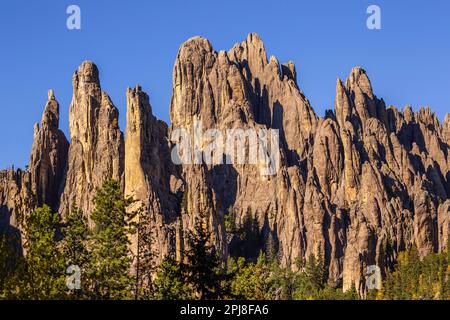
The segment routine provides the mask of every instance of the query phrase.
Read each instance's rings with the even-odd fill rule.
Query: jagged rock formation
[[[127,88],[127,119],[125,139],[124,186],[124,192],[126,196],[137,200],[129,210],[137,211],[144,207],[145,215],[138,217],[143,232],[150,230],[147,234],[152,233],[151,250],[159,260],[171,252],[171,249],[175,248],[175,232],[178,227],[178,200],[176,195],[182,183],[177,176],[171,161],[167,136],[167,125],[153,117],[148,95],[138,86],[134,89]],[[132,250],[136,257],[138,253],[139,232],[132,237]]]
[[[101,90],[98,68],[91,62],[86,60],[75,73],[73,79],[73,97],[69,111],[70,133],[71,141],[68,156],[64,189],[62,194],[60,210],[63,215],[74,205],[78,205],[87,215],[92,211],[92,203],[96,188],[100,187],[106,178],[111,177],[121,181],[124,163],[124,146],[123,135],[119,128],[118,123],[119,112],[107,94]]]
[[[69,144],[63,132],[59,130],[59,104],[55,99],[53,91],[50,90],[48,94],[48,101],[43,114],[40,128],[36,123],[31,157],[28,170],[31,175],[31,192],[36,197],[35,202],[36,206],[48,205],[54,210],[58,210],[59,198],[59,187],[64,175],[64,171],[66,167]]]
[[[30,183],[30,176],[29,172],[23,171],[20,169],[16,170],[12,169],[0,171],[0,230],[3,232],[20,232],[23,215],[34,208],[32,198]]]
[[[353,68],[346,82],[337,79],[334,111],[327,111],[323,118],[318,117],[297,84],[297,72],[293,63],[280,64],[275,57],[268,58],[259,35],[250,34],[246,40],[227,51],[216,52],[208,40],[200,37],[191,38],[181,46],[175,62],[169,126],[153,117],[148,95],[139,87],[127,90],[127,121],[124,140],[118,125],[118,111],[106,94],[101,91],[97,66],[90,62],[83,63],[73,77],[74,94],[70,110],[70,148],[58,127],[58,106],[51,92],[40,127],[36,131],[30,165],[27,171],[0,171],[0,212],[10,225],[20,228],[19,217],[46,202],[64,215],[73,204],[79,205],[89,217],[95,190],[109,176],[122,180],[125,195],[138,199],[134,206],[145,208],[140,221],[155,236],[150,246],[159,261],[164,255],[173,253],[181,260],[187,232],[192,228],[195,217],[204,214],[212,235],[211,240],[224,258],[229,254],[242,254],[252,258],[269,243],[277,248],[280,261],[285,265],[297,267],[296,262],[312,254],[323,255],[330,271],[330,282],[348,289],[353,285],[363,294],[366,289],[367,265],[378,265],[383,272],[394,265],[398,252],[416,245],[421,255],[444,249],[449,241],[450,223],[450,116],[441,124],[429,108],[413,112],[410,106],[401,111],[394,107],[387,108],[384,101],[376,97],[366,72],[361,68]],[[269,129],[279,129],[279,168],[275,175],[262,174],[268,169],[260,163],[209,164],[201,161],[211,144],[207,137],[200,139],[191,164],[173,162],[173,146],[180,141],[179,130],[194,134],[200,124],[202,132],[211,129],[239,131]],[[244,242],[235,229],[252,234],[252,243]],[[132,251],[138,255],[139,234],[133,238]],[[250,148],[250,141],[243,142],[235,148]],[[224,159],[232,157],[228,151],[218,156]]]
[[[34,139],[28,168],[26,171],[10,169],[0,172],[0,227],[5,227],[7,232],[12,232],[19,233],[23,230],[22,225],[24,215],[38,207],[47,204],[54,210],[58,210],[60,185],[64,180],[64,171],[66,167],[67,157],[67,152],[69,144],[62,131],[59,130],[59,105],[55,98],[53,91],[51,89],[48,93],[48,101],[45,107],[40,126],[35,123],[34,132]]]

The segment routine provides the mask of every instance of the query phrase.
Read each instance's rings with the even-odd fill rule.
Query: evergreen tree
[[[383,293],[383,298],[390,300],[394,299],[399,300],[414,300],[418,299],[423,300],[449,299],[448,290],[449,268],[447,252],[433,253],[420,259],[417,249],[413,248],[408,252],[400,252],[398,256],[397,263],[394,270],[388,273],[384,282]]]
[[[7,294],[7,281],[11,273],[11,272],[8,260],[10,256],[8,243],[6,237],[6,235],[1,235],[0,238],[0,299],[5,297]]]
[[[272,298],[271,285],[270,280],[271,270],[263,253],[261,253],[258,258],[256,263],[246,263],[245,259],[241,257],[235,260],[233,259],[229,259],[228,265],[230,272],[233,276],[230,282],[231,294],[238,299],[253,300],[266,300]]]
[[[276,300],[292,300],[299,284],[299,274],[292,271],[292,269],[288,267],[286,268],[280,266],[276,260],[272,260],[271,265],[271,276],[269,280],[273,294],[273,298]]]
[[[20,287],[21,278],[23,278],[24,272],[24,261],[22,253],[20,249],[21,245],[17,235],[11,234],[6,232],[0,235],[0,299],[13,299],[20,298],[17,291]]]
[[[445,253],[445,264],[446,262],[445,275],[444,285],[443,294],[443,299],[445,299],[450,300],[450,238],[449,241],[448,240],[447,245]]]
[[[356,289],[355,284],[352,284],[351,289],[346,293],[347,295],[349,300],[356,300],[360,299],[360,297],[357,290]]]
[[[260,233],[258,223],[249,210],[244,216],[243,223],[238,230],[240,241],[240,245],[236,251],[237,255],[256,260],[260,251],[264,245],[264,237]]]
[[[79,267],[81,272],[81,290],[69,290],[69,296],[80,298],[86,293],[88,284],[87,285],[86,269],[88,265],[90,257],[87,247],[87,243],[89,238],[89,231],[86,218],[81,210],[74,206],[69,213],[62,228],[62,235],[63,237],[61,247],[65,260],[66,267],[73,266]]]
[[[182,300],[193,299],[194,297],[193,293],[186,282],[183,273],[182,266],[171,257],[166,257],[162,262],[158,269],[156,278],[153,284],[153,297],[158,300]]]
[[[25,285],[23,289],[24,296],[29,299],[55,299],[62,298],[65,291],[65,267],[64,258],[59,249],[56,237],[59,220],[58,214],[53,212],[48,206],[45,205],[26,217],[25,224],[26,241],[24,245],[26,250],[26,264]]]
[[[318,257],[311,253],[306,262],[305,268],[305,272],[306,276],[311,284],[314,290],[319,290],[324,289],[327,283],[328,277],[328,270],[323,257],[319,249]]]
[[[236,221],[235,223],[236,217],[235,211],[233,207],[234,206],[230,206],[227,211],[224,218],[226,232],[229,233],[235,233],[236,231]]]
[[[220,259],[219,258],[214,247],[209,244],[210,235],[204,226],[205,218],[204,214],[200,214],[200,218],[196,219],[194,232],[190,232],[188,236],[188,245],[189,249],[186,252],[186,274],[187,280],[197,294],[200,299],[218,299],[227,294],[223,290],[222,283],[225,278],[223,272]]]
[[[267,237],[266,244],[266,255],[267,259],[271,262],[279,260],[278,259],[278,247],[274,234],[271,232],[270,232]]]
[[[152,250],[152,246],[155,241],[155,235],[153,231],[153,227],[150,214],[143,206],[139,210],[139,217],[137,225],[137,238],[136,277],[135,299],[140,299],[147,298],[151,295],[152,287],[152,274],[156,271],[157,267],[155,258],[155,254]]]
[[[126,209],[133,200],[124,198],[121,191],[119,182],[109,178],[97,192],[94,201],[95,208],[91,216],[95,226],[91,240],[92,244],[91,259],[89,266],[88,274],[93,292],[93,299],[125,299],[130,298],[132,286],[134,282],[130,274],[131,262],[132,261],[129,249],[130,242],[127,236],[134,231],[131,223],[132,215],[127,213]]]

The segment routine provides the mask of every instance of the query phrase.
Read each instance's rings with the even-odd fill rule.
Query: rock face
[[[292,61],[281,66],[273,56],[268,60],[262,42],[256,34],[251,34],[243,43],[235,45],[229,52],[215,52],[207,40],[199,37],[190,39],[181,46],[174,68],[174,89],[171,107],[171,130],[182,127],[189,129],[197,120],[206,128],[272,128],[280,130],[282,162],[276,177],[261,177],[255,167],[234,165],[222,166],[182,166],[183,177],[190,191],[188,199],[188,216],[207,211],[217,247],[225,254],[228,250],[233,254],[233,242],[224,245],[223,221],[231,206],[237,226],[243,226],[248,218],[255,222],[261,242],[246,254],[253,256],[269,238],[275,238],[282,264],[295,266],[295,261],[311,254],[323,254],[329,266],[331,283],[343,282],[344,289],[349,289],[353,284],[364,293],[367,265],[378,265],[383,271],[393,266],[397,252],[416,245],[423,255],[444,248],[448,234],[446,222],[447,209],[443,203],[448,199],[449,164],[448,159],[448,116],[443,130],[435,115],[428,109],[421,109],[415,114],[408,108],[401,112],[394,108],[387,109],[383,100],[376,97],[366,72],[361,68],[354,68],[345,83],[338,78],[336,89],[335,112],[329,111],[323,119],[318,118],[296,83],[297,74]]]
[[[318,117],[297,84],[298,73],[292,61],[281,65],[275,57],[268,58],[263,43],[257,34],[250,34],[246,40],[227,51],[216,52],[208,40],[200,37],[191,38],[180,47],[173,71],[173,90],[170,108],[170,127],[153,117],[148,95],[139,86],[127,90],[127,119],[124,139],[118,125],[118,111],[106,93],[101,92],[98,69],[92,62],[84,62],[75,73],[73,81],[74,93],[70,109],[70,148],[58,127],[58,105],[51,92],[40,127],[36,127],[30,166],[27,171],[0,171],[0,206],[3,224],[20,229],[20,216],[47,202],[63,215],[75,203],[90,217],[94,192],[108,176],[122,181],[125,196],[136,198],[135,208],[144,208],[139,218],[140,225],[154,236],[151,243],[142,244],[140,232],[132,238],[132,251],[136,257],[144,245],[156,254],[156,264],[166,254],[174,254],[181,260],[187,232],[192,229],[196,217],[205,215],[212,242],[225,260],[229,254],[252,258],[268,246],[276,247],[281,264],[297,268],[296,262],[312,254],[323,256],[329,268],[329,282],[347,289],[354,285],[362,295],[366,291],[367,266],[378,265],[383,273],[394,265],[398,252],[416,246],[421,255],[445,249],[449,240],[450,224],[450,115],[442,125],[428,107],[413,113],[411,106],[401,110],[389,107],[375,95],[367,74],[361,67],[353,68],[347,80],[337,79],[334,111],[327,111],[323,118]],[[235,149],[248,149],[247,157],[253,152],[267,159],[273,149],[252,145],[251,133],[278,129],[278,165],[275,174],[267,174],[267,163],[230,161],[236,159]],[[244,134],[243,140],[232,140],[231,148],[215,154],[211,150],[211,136],[201,135],[209,129]],[[201,138],[187,141],[193,152],[181,155],[174,152],[183,138],[195,136],[200,130]],[[223,160],[217,164],[206,161],[209,154]]]
[[[181,185],[181,181],[176,185],[170,183],[177,180],[175,170],[170,159],[169,146],[167,136],[167,125],[153,117],[148,95],[138,86],[134,89],[127,88],[127,118],[125,147],[124,192],[126,196],[137,200],[130,209],[136,211],[144,207],[144,215],[139,217],[141,228],[132,238],[132,252],[137,256],[140,244],[139,239],[140,232],[147,234],[152,233],[153,237],[148,245],[158,261],[175,249],[175,237],[178,220],[178,206],[177,190]]]
[[[20,234],[21,225],[24,214],[33,209],[33,203],[30,182],[30,174],[19,169],[15,171],[13,167],[12,169],[0,171],[0,231],[3,232]]]
[[[11,169],[0,172],[0,227],[6,228],[6,232],[21,233],[23,218],[26,214],[38,207],[47,204],[54,210],[58,210],[59,204],[60,187],[64,182],[64,171],[66,167],[67,155],[69,144],[63,132],[59,130],[59,105],[55,98],[53,91],[51,89],[48,93],[48,101],[45,107],[40,126],[35,123],[34,132],[34,139],[29,163],[27,171],[17,170]]]
[[[29,167],[29,171],[31,175],[31,180],[32,192],[35,197],[36,206],[48,205],[54,210],[58,210],[60,189],[60,184],[63,179],[64,171],[66,167],[69,144],[63,132],[59,130],[59,105],[54,96],[53,91],[49,90],[48,101],[45,108],[40,127],[36,124],[35,129],[35,133]]]
[[[107,94],[101,90],[98,70],[97,66],[90,61],[86,61],[76,71],[73,78],[73,96],[69,111],[70,131],[71,142],[68,154],[68,160],[64,188],[61,198],[60,212],[64,214],[75,204],[88,215],[92,210],[92,203],[96,188],[100,187],[106,178],[110,177],[121,181],[124,164],[124,144],[123,135],[119,128],[118,123],[119,112]]]

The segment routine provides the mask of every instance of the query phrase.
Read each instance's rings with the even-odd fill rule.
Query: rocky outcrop
[[[124,139],[118,125],[118,111],[106,93],[101,91],[98,69],[92,62],[84,62],[75,73],[73,81],[74,93],[69,112],[71,141],[70,148],[58,128],[58,105],[51,93],[40,126],[36,127],[30,166],[27,171],[4,171],[0,173],[0,206],[3,218],[20,228],[20,215],[45,202],[57,208],[63,216],[72,205],[79,205],[89,217],[96,188],[109,176],[122,181],[125,195],[135,199],[132,209],[142,208],[138,220],[141,229],[132,239],[132,250],[136,258],[145,246],[155,254],[157,264],[166,254],[174,254],[181,260],[187,232],[192,229],[196,217],[205,217],[205,224],[211,232],[211,241],[224,260],[229,255],[243,255],[250,259],[269,246],[276,249],[281,264],[294,268],[311,254],[323,256],[328,266],[330,283],[343,286],[345,291],[354,285],[363,295],[367,288],[367,267],[373,265],[379,266],[383,274],[394,265],[398,253],[415,246],[421,255],[443,250],[449,241],[450,151],[450,116],[441,124],[428,107],[414,112],[410,106],[400,110],[392,106],[387,108],[384,101],[376,96],[366,71],[359,67],[353,68],[345,81],[337,79],[335,108],[319,118],[297,84],[298,73],[293,62],[280,64],[275,57],[268,58],[262,41],[257,34],[250,34],[245,41],[226,51],[216,52],[209,41],[200,37],[191,38],[180,47],[173,71],[173,89],[170,107],[170,127],[152,115],[149,97],[139,86],[127,90],[127,119]],[[277,138],[264,148],[252,137],[260,131]],[[223,149],[214,149],[217,135],[225,139],[231,131],[231,142]],[[248,161],[239,161],[237,150],[247,150],[243,157]],[[277,170],[272,173],[265,159],[271,159]],[[184,141],[188,147],[182,153],[178,147]],[[250,161],[251,153],[259,156]]]
[[[442,251],[448,248],[449,243],[450,239],[450,200],[447,200],[447,201],[439,206],[438,213],[438,238],[439,250]]]
[[[34,208],[34,206],[30,183],[30,174],[27,172],[20,169],[16,170],[12,169],[0,171],[0,232],[18,232],[20,235],[20,230],[24,215]]]
[[[137,216],[138,232],[132,236],[132,250],[135,257],[139,255],[140,250],[151,250],[157,264],[167,254],[175,251],[176,232],[179,228],[178,216],[179,216],[178,200],[181,184],[170,159],[169,146],[167,136],[167,125],[153,117],[148,95],[143,90],[138,86],[134,89],[127,88],[127,120],[125,138],[124,189],[125,195],[136,200],[129,210],[137,212],[141,210],[143,214]],[[145,236],[148,240],[144,241]]]
[[[90,61],[86,61],[78,68],[73,77],[73,96],[69,111],[70,136],[71,140],[65,177],[64,189],[61,198],[60,212],[64,215],[74,204],[87,214],[91,213],[93,200],[96,188],[100,187],[105,179],[109,177],[121,180],[124,166],[124,146],[123,135],[119,128],[118,123],[119,112],[107,94],[101,90],[98,67]]]
[[[48,94],[48,101],[45,107],[40,126],[36,124],[35,129],[33,146],[28,170],[31,176],[31,191],[35,198],[35,206],[41,206],[46,203],[54,210],[58,210],[59,202],[60,188],[66,166],[68,150],[69,144],[63,132],[59,130],[59,105],[55,98],[53,91],[51,89]]]
[[[188,187],[194,184],[197,195],[190,199],[192,211],[211,210],[219,219],[210,223],[213,233],[220,237],[223,218],[231,206],[238,225],[242,226],[249,215],[255,223],[262,243],[271,235],[276,237],[280,260],[285,264],[294,266],[294,262],[311,254],[324,254],[330,269],[330,281],[336,283],[343,282],[345,290],[353,285],[364,292],[367,266],[378,265],[383,270],[392,267],[398,252],[416,245],[422,255],[438,250],[445,238],[438,233],[446,234],[445,218],[438,219],[438,207],[448,196],[448,147],[446,126],[442,129],[435,115],[425,108],[415,113],[409,108],[402,112],[393,107],[388,109],[383,100],[376,97],[366,72],[361,68],[354,68],[345,82],[338,79],[336,87],[335,112],[328,112],[323,120],[317,117],[295,81],[297,76],[293,62],[281,66],[275,57],[267,58],[263,44],[257,35],[251,34],[243,43],[235,45],[229,52],[215,52],[209,42],[202,38],[192,38],[181,46],[174,69],[174,91],[171,106],[171,128],[190,128],[195,121],[200,121],[207,128],[221,128],[236,127],[246,129],[262,126],[281,130],[281,168],[274,177],[262,177],[250,166],[181,167]],[[202,201],[204,208],[199,210],[194,205]],[[227,247],[233,255],[233,245]]]
[[[445,140],[449,146],[450,144],[450,114],[447,114],[445,118],[444,124],[444,128],[443,131]]]
[[[68,142],[62,131],[59,130],[59,106],[51,89],[48,93],[48,100],[46,104],[40,125],[35,123],[32,150],[28,167],[25,171],[20,169],[16,170],[12,168],[8,170],[0,171],[0,231],[6,232],[15,235],[19,238],[23,238],[23,225],[24,217],[38,207],[47,204],[54,210],[58,210],[59,204],[60,187],[64,181],[64,171],[66,166],[68,146]]]

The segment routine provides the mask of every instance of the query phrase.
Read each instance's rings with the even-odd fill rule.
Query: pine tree
[[[311,253],[306,262],[305,267],[305,273],[308,279],[312,286],[315,290],[319,290],[324,289],[327,283],[328,276],[328,272],[323,256],[319,250],[318,257]]]
[[[275,237],[272,232],[270,232],[267,237],[266,244],[266,255],[267,259],[271,262],[279,260],[278,259],[278,246]]]
[[[10,258],[9,250],[9,246],[6,237],[6,235],[1,235],[0,238],[0,298],[5,298],[7,294],[7,281],[9,277],[11,272],[8,260],[9,256]]]
[[[20,298],[17,291],[20,287],[20,283],[24,273],[24,259],[22,254],[20,241],[17,235],[5,232],[0,235],[0,299],[15,299]]]
[[[45,205],[26,217],[25,229],[26,241],[24,245],[27,253],[26,258],[26,268],[24,294],[28,299],[55,299],[62,298],[65,290],[65,267],[64,258],[58,248],[56,237],[59,220],[58,214],[53,212],[48,206]]]
[[[139,217],[137,227],[137,245],[136,280],[135,299],[143,299],[147,298],[151,295],[152,287],[152,274],[156,271],[157,267],[155,254],[152,250],[152,246],[156,240],[155,239],[155,235],[153,231],[153,227],[150,214],[143,206],[139,210]]]
[[[450,300],[450,238],[447,243],[447,245],[445,253],[444,252],[446,265],[445,272],[445,278],[443,294],[443,299],[445,299]]]
[[[344,298],[348,300],[359,300],[360,298],[360,297],[357,290],[356,289],[354,282],[351,286],[350,290],[349,290],[346,292],[345,293]]]
[[[260,250],[264,245],[264,237],[260,233],[258,223],[249,210],[248,210],[243,219],[243,223],[239,229],[239,235],[241,244],[236,253],[241,256],[256,260],[258,256]]]
[[[160,300],[182,300],[193,299],[194,297],[192,290],[189,287],[185,279],[181,265],[170,256],[164,259],[160,265],[158,269],[156,278],[153,284],[153,298]]]
[[[278,261],[272,260],[270,263],[270,267],[271,273],[269,281],[270,281],[271,290],[273,293],[273,298],[277,300],[292,300],[295,294],[298,284],[298,278],[296,274],[288,267],[285,268],[279,265]]]
[[[230,269],[229,273],[233,276],[230,281],[231,293],[234,298],[249,300],[267,300],[273,298],[271,283],[271,271],[264,254],[261,251],[256,263],[246,263],[245,259],[241,257],[235,260],[231,259],[228,263]]]
[[[95,208],[91,216],[95,226],[91,240],[92,244],[91,257],[88,273],[89,278],[92,283],[93,299],[125,299],[130,298],[132,286],[134,282],[130,274],[131,262],[132,261],[129,249],[130,242],[128,236],[133,230],[133,226],[131,223],[132,214],[127,214],[126,208],[133,201],[130,199],[125,199],[122,194],[119,182],[109,178],[97,192],[94,201]]]
[[[232,205],[228,208],[224,218],[226,232],[229,233],[235,233],[236,231],[236,224],[235,219],[236,221],[236,216],[235,211]]]
[[[221,266],[221,262],[213,246],[209,245],[209,240],[210,236],[203,224],[206,219],[203,213],[200,218],[196,219],[194,232],[190,232],[188,236],[188,249],[186,252],[186,267],[187,279],[189,283],[194,289],[200,299],[204,299],[208,300],[220,298],[227,294],[223,292],[222,283],[224,279],[224,274]]]
[[[62,235],[63,237],[61,247],[65,260],[66,267],[73,266],[80,268],[81,274],[81,290],[69,290],[69,296],[78,298],[82,298],[88,289],[86,273],[90,257],[87,247],[87,243],[89,238],[89,231],[86,218],[81,210],[74,206],[69,213],[62,228]]]

